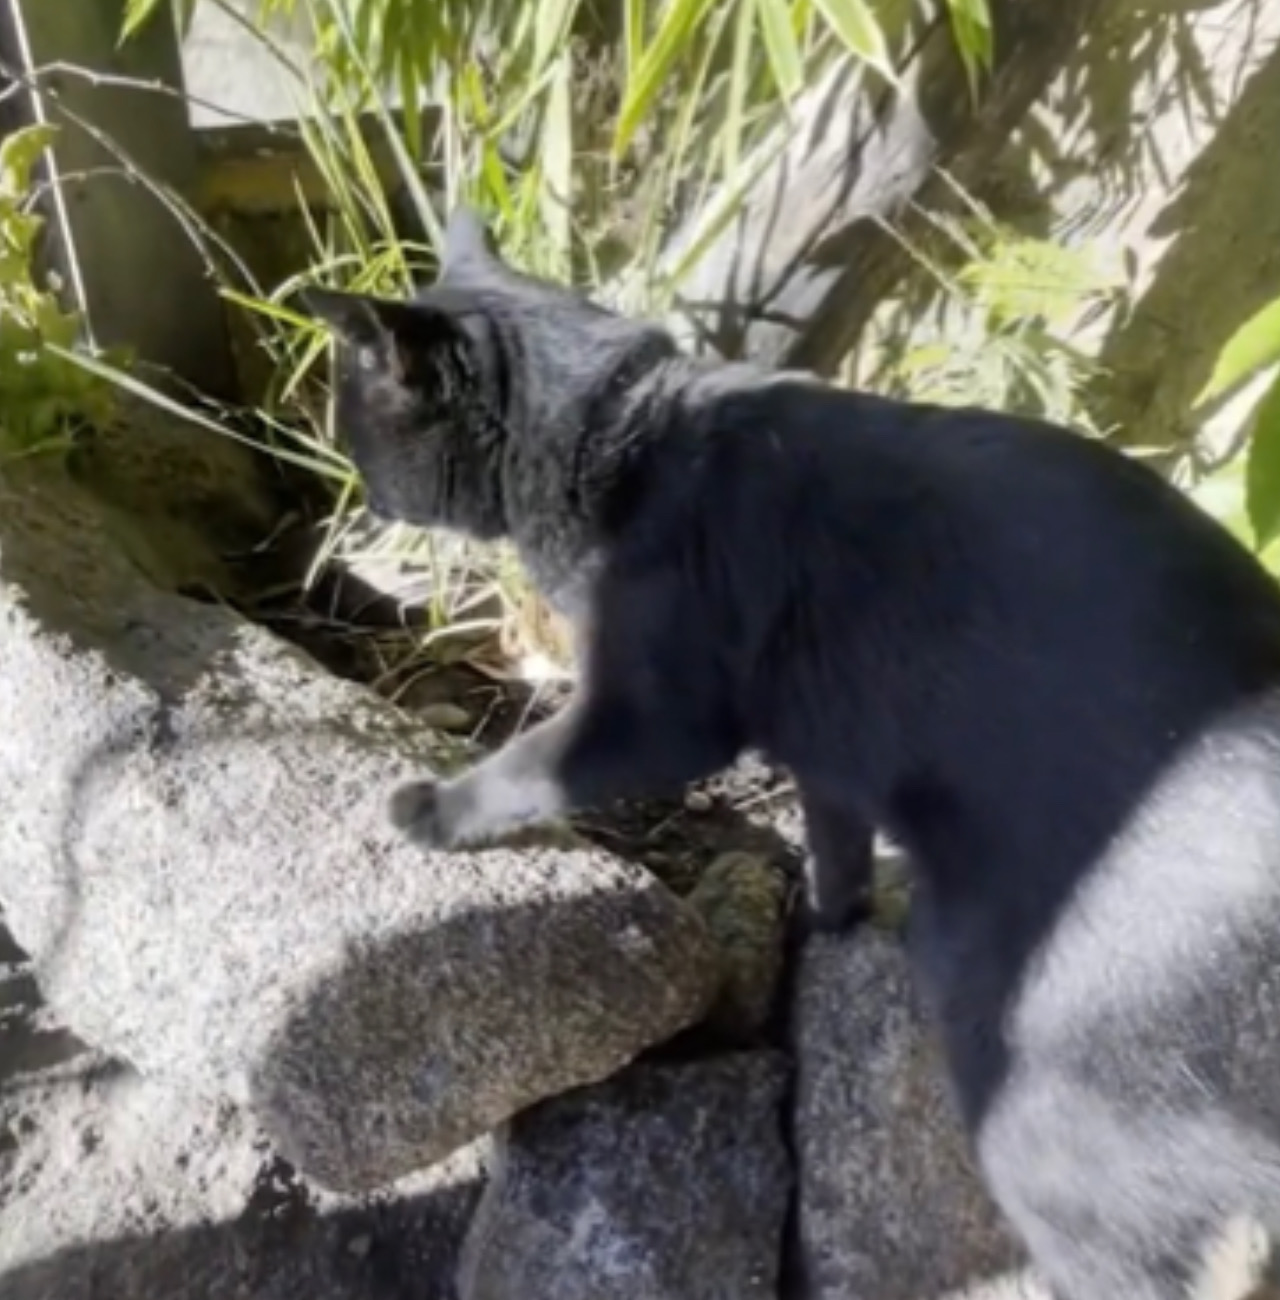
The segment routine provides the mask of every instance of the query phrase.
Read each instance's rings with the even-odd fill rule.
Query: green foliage
[[[184,28],[190,22],[197,0],[126,0],[122,29],[122,40],[127,40],[153,19],[155,15],[167,5],[172,8],[180,24]]]
[[[731,181],[744,156],[784,119],[794,98],[837,60],[851,57],[890,81],[896,79],[891,50],[917,0],[618,0],[611,6],[621,31],[605,35],[609,22],[582,0],[541,0],[536,4],[513,4],[506,0],[255,0],[258,19],[303,16],[317,35],[320,97],[362,109],[395,91],[408,121],[425,101],[445,106],[452,152],[449,181],[508,223],[540,218],[539,247],[550,237],[555,260],[565,262],[576,227],[594,224],[577,216],[585,197],[625,198],[647,228],[669,214],[673,171],[685,185],[696,170],[702,182]],[[989,0],[944,0],[960,55],[973,81],[993,57]],[[135,32],[165,5],[178,3],[186,13],[198,0],[128,0],[124,32]],[[599,73],[608,80],[608,92],[589,115],[574,111],[574,88]],[[405,129],[402,143],[418,162],[417,132]],[[521,155],[516,181],[510,164],[513,154]]]
[[[1280,373],[1276,374],[1245,416],[1236,452],[1197,490],[1202,500],[1222,502],[1238,532],[1243,532],[1239,521],[1247,521],[1247,539],[1266,559],[1280,537]],[[1280,297],[1253,314],[1228,340],[1218,357],[1209,380],[1198,397],[1197,407],[1210,407],[1232,396],[1280,363]]]
[[[1090,248],[1068,248],[1051,240],[1024,236],[995,220],[987,209],[957,189],[968,210],[962,219],[934,213],[930,220],[950,255],[946,261],[916,245],[911,248],[914,258],[932,274],[935,290],[931,303],[912,302],[890,314],[861,377],[863,382],[899,395],[946,405],[978,405],[1045,418],[1090,431],[1091,423],[1081,396],[1096,367],[1070,342],[1076,322],[1119,290],[1121,278],[1099,266]],[[956,260],[959,270],[947,269]]]
[[[0,145],[0,450],[7,454],[26,454],[62,448],[79,423],[107,421],[113,408],[113,390],[66,356],[76,345],[82,324],[78,315],[63,310],[51,289],[37,285],[34,278],[34,248],[42,222],[30,209],[31,174],[37,162],[54,137],[55,128],[39,124],[11,134]]]
[[[990,64],[995,52],[992,22],[988,0],[952,0],[949,9],[956,45],[968,73],[971,91],[976,97],[979,74]]]
[[[1246,465],[1246,507],[1257,547],[1263,551],[1280,537],[1280,377],[1276,378],[1255,410]]]
[[[1197,399],[1197,405],[1216,400],[1232,392],[1269,366],[1280,361],[1280,297],[1265,306],[1237,329],[1225,345],[1216,362],[1209,381]]]

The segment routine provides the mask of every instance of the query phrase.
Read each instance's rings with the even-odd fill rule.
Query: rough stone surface
[[[409,874],[386,872],[382,906],[395,920],[366,914],[354,930],[347,911],[325,908],[321,898],[307,899],[308,908],[344,930],[345,956],[315,978],[278,1023],[252,1071],[252,1096],[288,1156],[333,1186],[368,1187],[433,1162],[535,1100],[611,1075],[642,1047],[684,1028],[704,1011],[715,979],[704,930],[657,882],[589,855],[551,853],[452,866],[448,876],[414,890]],[[393,899],[414,896],[416,914],[403,929]],[[314,949],[316,935],[299,937]]]
[[[170,1087],[84,1056],[72,1068],[23,1080],[0,1095],[0,1294],[7,1300],[377,1300],[454,1300],[453,1278],[457,1252],[482,1184],[484,1143],[468,1147],[443,1164],[370,1197],[340,1197],[309,1186],[279,1159],[253,1120],[236,1106],[179,1097]]]
[[[796,1075],[793,1145],[797,1162],[799,1257],[806,1300],[929,1300],[947,1293],[996,1281],[1021,1259],[974,1170],[929,1030],[913,992],[902,947],[896,938],[869,927],[846,938],[816,937],[807,944],[797,971],[793,1028]]]
[[[242,599],[278,575],[263,572],[260,546],[275,534],[287,504],[278,468],[241,442],[212,436],[207,429],[183,423],[139,400],[121,396],[116,423],[80,434],[65,461],[68,474],[93,500],[114,544],[144,576],[165,590],[213,592]]]
[[[598,852],[529,849],[430,858],[388,830],[383,808],[390,785],[425,763],[444,765],[450,754],[365,692],[327,677],[306,657],[219,607],[186,601],[151,586],[114,549],[92,502],[51,468],[27,462],[0,470],[0,899],[57,1018],[91,1043],[194,1094],[258,1103],[289,1158],[333,1187],[367,1188],[433,1162],[538,1099],[608,1076],[645,1048],[700,1018],[717,989],[714,949],[699,918],[646,873]]]
[[[461,1300],[722,1300],[772,1300],[776,1295],[790,1180],[779,1112],[787,1072],[783,1058],[773,1053],[743,1053],[687,1065],[636,1065],[611,1082],[542,1104],[514,1121],[498,1146],[490,1182],[467,1238],[458,1274]]]

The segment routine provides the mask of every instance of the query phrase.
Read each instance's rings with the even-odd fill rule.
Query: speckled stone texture
[[[896,937],[869,927],[843,938],[817,936],[806,945],[797,974],[793,1026],[796,1079],[793,1124],[798,1186],[799,1264],[804,1275],[804,1300],[930,1300],[949,1292],[978,1297],[983,1283],[999,1281],[1021,1261],[975,1171],[933,1039],[913,991],[904,950]],[[1021,1291],[997,1290],[993,1295],[1021,1295]]]
[[[53,1014],[85,1040],[190,1094],[254,1102],[284,1153],[324,1184],[348,1190],[375,1186],[438,1160],[530,1103],[606,1076],[704,1014],[719,985],[714,949],[699,918],[646,873],[596,851],[520,850],[432,858],[399,840],[385,823],[386,793],[411,771],[456,761],[456,755],[366,692],[330,678],[305,656],[222,608],[182,599],[153,587],[116,550],[92,501],[49,467],[4,464],[0,470],[0,895],[13,934],[28,951]]]
[[[350,1198],[310,1186],[279,1160],[253,1118],[233,1105],[182,1096],[162,1082],[107,1068],[84,1053],[71,1065],[38,1077],[29,1075],[0,1095],[0,1136],[8,1125],[13,1142],[0,1145],[0,1295],[6,1300],[454,1300],[453,1277],[457,1251],[482,1183],[485,1143],[472,1144],[441,1164],[377,1193]]]
[[[461,1300],[776,1300],[790,1176],[783,1140],[781,1106],[787,1073],[784,1057],[758,1051],[687,1064],[633,1066],[613,1081],[542,1104],[514,1122],[498,1144],[491,1179],[463,1249],[458,1288]]]

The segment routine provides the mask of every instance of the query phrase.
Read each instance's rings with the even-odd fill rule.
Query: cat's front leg
[[[728,736],[708,728],[672,699],[663,709],[653,708],[628,695],[582,693],[553,718],[539,724],[463,775],[450,781],[412,781],[394,792],[389,809],[393,824],[423,847],[450,849],[495,839],[520,829],[556,819],[572,811],[603,806],[615,799],[678,791],[684,785],[724,767],[736,757],[736,747]]]
[[[499,837],[521,828],[553,820],[566,811],[566,791],[559,775],[564,752],[570,747],[576,706],[571,703],[562,713],[540,723],[461,776],[447,781],[413,780],[393,792],[388,810],[393,824],[415,842],[427,848],[451,849]]]
[[[704,600],[683,585],[681,568],[662,557],[637,571],[615,561],[607,583],[602,583],[584,629],[583,678],[579,691],[559,715],[542,722],[457,779],[444,782],[413,782],[394,793],[390,810],[394,822],[414,840],[428,847],[449,848],[491,839],[586,808],[600,808],[617,799],[671,793],[730,764],[741,748],[737,711],[729,705],[716,654],[717,641],[702,631]]]

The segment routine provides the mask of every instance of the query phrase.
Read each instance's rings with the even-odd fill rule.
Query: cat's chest
[[[554,438],[534,449],[522,448],[522,454],[509,464],[505,488],[510,535],[525,572],[541,596],[561,615],[579,627],[588,613],[603,561],[597,534],[583,500],[581,469],[571,447]]]
[[[543,598],[562,616],[578,627],[583,626],[589,613],[596,584],[604,560],[599,548],[592,545],[585,535],[585,530],[560,521],[525,529],[515,539],[518,555],[529,578]]]

